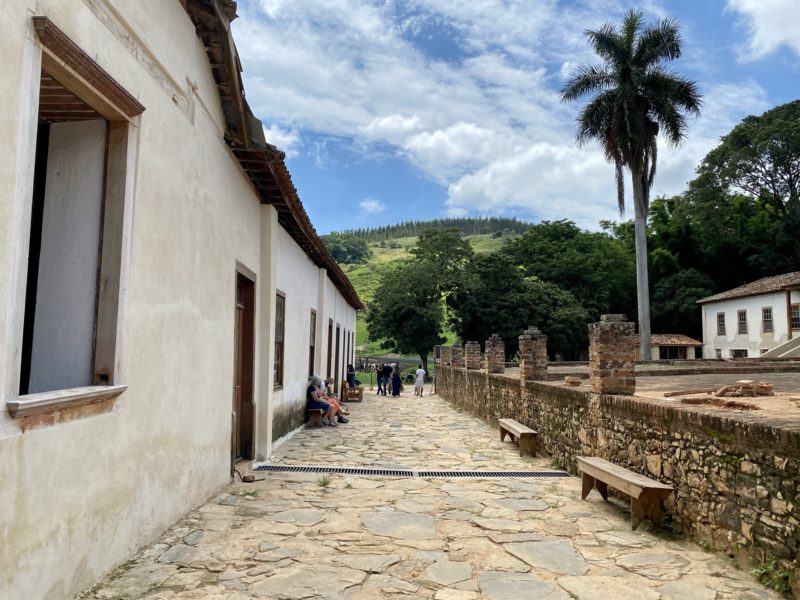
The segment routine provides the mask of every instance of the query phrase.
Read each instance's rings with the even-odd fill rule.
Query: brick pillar
[[[452,348],[445,346],[440,347],[440,365],[445,366],[451,366],[452,362]]]
[[[452,368],[465,368],[464,359],[464,351],[463,347],[460,344],[452,346]]]
[[[504,373],[505,365],[505,349],[503,340],[495,333],[487,340],[485,345],[486,351],[487,371],[490,373]]]
[[[480,344],[476,341],[468,341],[465,345],[465,365],[468,370],[480,370],[481,366],[481,353]]]
[[[635,333],[634,323],[626,321],[625,315],[614,314],[612,315],[601,315],[601,322],[588,324],[589,338],[589,370],[591,390],[596,393],[624,395],[633,395],[635,391],[635,345],[632,341]]]
[[[535,327],[531,327],[519,337],[520,371],[520,378],[523,381],[538,380],[545,380],[547,377],[547,336],[543,334]]]

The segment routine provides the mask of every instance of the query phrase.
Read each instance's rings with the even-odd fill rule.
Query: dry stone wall
[[[781,569],[792,574],[795,593],[800,593],[800,428],[795,424],[775,422],[756,415],[672,405],[666,401],[624,396],[603,395],[556,385],[528,381],[521,384],[519,378],[441,367],[437,376],[437,393],[453,404],[495,425],[499,418],[510,417],[538,431],[542,445],[557,464],[576,474],[576,456],[598,456],[674,486],[676,491],[667,504],[667,510],[676,526],[715,548],[743,559],[748,556],[758,563],[776,560]]]

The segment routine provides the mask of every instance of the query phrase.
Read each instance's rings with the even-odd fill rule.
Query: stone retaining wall
[[[509,417],[538,430],[542,445],[558,465],[576,474],[576,455],[598,456],[674,486],[676,490],[666,507],[676,526],[718,550],[724,551],[741,560],[748,556],[758,563],[777,560],[777,568],[792,574],[795,597],[800,598],[800,426],[751,413],[745,414],[711,408],[704,409],[644,398],[601,395],[556,385],[528,381],[522,385],[517,377],[440,367],[437,377],[437,393],[456,406],[495,425],[498,418]]]

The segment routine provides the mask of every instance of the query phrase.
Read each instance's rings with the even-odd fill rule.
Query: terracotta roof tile
[[[651,346],[702,346],[702,343],[685,335],[679,334],[651,334]]]
[[[800,271],[763,278],[745,285],[698,300],[698,304],[703,304],[711,302],[758,295],[792,289],[800,289]]]

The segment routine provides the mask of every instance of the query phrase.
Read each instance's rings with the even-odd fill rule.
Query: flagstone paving
[[[214,600],[337,598],[348,599],[415,598],[441,600],[593,599],[758,600],[778,597],[720,557],[702,551],[696,544],[645,530],[630,530],[630,516],[622,502],[605,503],[595,494],[580,501],[580,479],[391,478],[295,473],[258,473],[264,479],[253,484],[234,484],[170,528],[157,543],[143,550],[79,599]],[[337,427],[301,431],[277,448],[272,463],[424,470],[554,470],[548,459],[519,457],[516,445],[500,442],[498,432],[479,420],[456,410],[434,395],[415,398],[408,393],[396,400],[366,392],[363,404],[350,404],[351,423]]]

